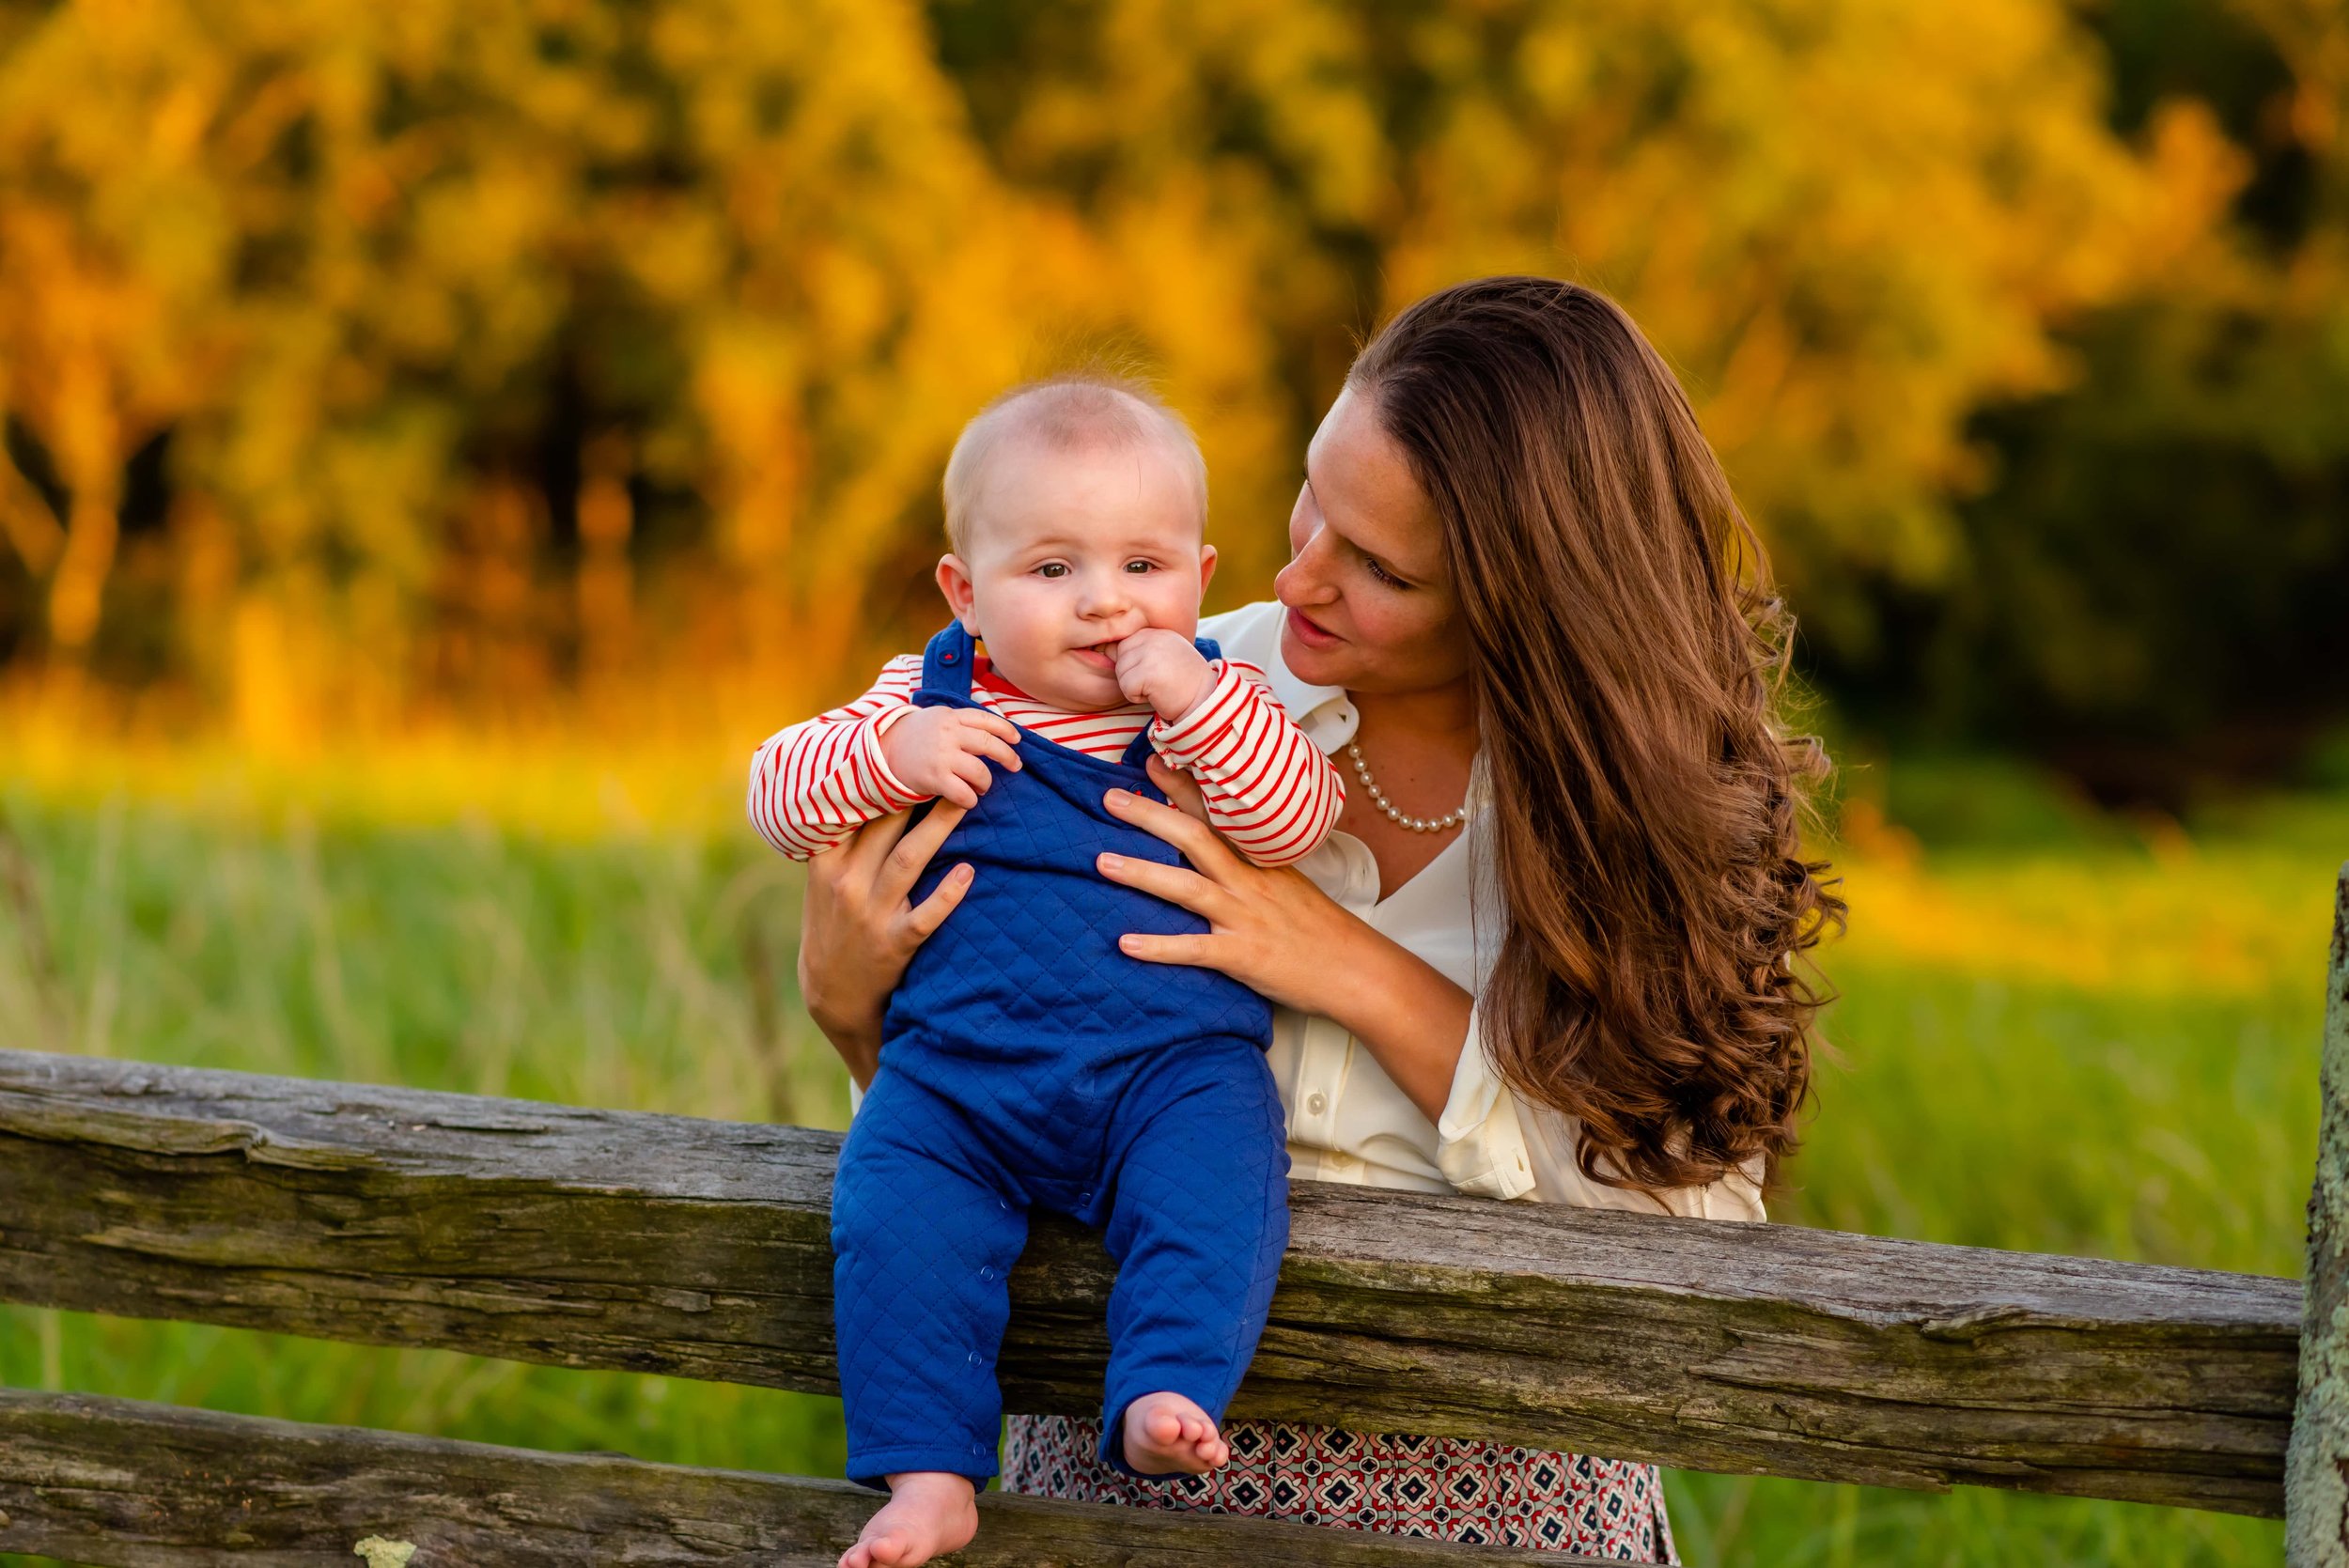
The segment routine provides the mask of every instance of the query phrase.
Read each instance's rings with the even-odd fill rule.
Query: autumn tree
[[[2062,385],[1987,404],[1971,422],[1988,482],[1958,506],[1960,569],[1927,588],[1871,582],[1885,645],[1829,660],[1820,669],[1855,716],[1912,744],[1999,743],[2048,755],[2106,799],[2180,808],[2199,784],[2274,775],[2294,768],[2326,724],[2349,719],[2349,15],[2337,7],[2246,0],[2239,5],[2109,7],[2096,23],[2114,70],[2113,123],[2135,135],[2181,100],[2204,104],[2241,153],[2241,179],[2225,214],[2190,247],[2062,333],[2077,372]]]
[[[1620,297],[1672,358],[1795,586],[1820,669],[1881,691],[1920,604],[1956,605],[1997,552],[1975,510],[2018,468],[1982,411],[2043,407],[2097,366],[2095,324],[2192,286],[2324,315],[2340,225],[2309,224],[2273,266],[2232,240],[2230,208],[2265,198],[2270,160],[2208,91],[2136,92],[2122,30],[2087,31],[2058,0],[1920,8],[1898,0],[1496,0],[1261,6],[1243,0],[879,0],[762,8],[743,0],[521,0],[359,8],[309,0],[90,0],[0,6],[0,390],[13,465],[0,471],[0,642],[71,669],[163,621],[161,667],[266,730],[469,691],[531,713],[564,688],[630,684],[736,710],[789,711],[856,678],[858,664],[932,620],[938,470],[959,421],[1001,385],[1075,357],[1106,355],[1151,373],[1199,427],[1211,467],[1223,600],[1260,593],[1279,560],[1302,444],[1361,337],[1385,313],[1447,280],[1506,269],[1565,273]],[[2302,149],[2337,145],[2342,53],[2335,9],[2305,0],[2240,0],[2296,84],[2280,115]],[[135,455],[167,471],[163,537],[116,550],[126,474]]]
[[[772,8],[714,0],[650,8],[566,4],[372,8],[236,3],[144,6],[135,27],[101,4],[20,17],[0,88],[0,246],[9,415],[61,474],[69,518],[49,518],[30,485],[11,488],[9,536],[50,590],[50,652],[71,659],[88,643],[105,569],[111,480],[136,442],[170,426],[179,529],[227,536],[224,602],[185,607],[186,637],[241,687],[339,675],[347,695],[423,675],[527,677],[529,660],[575,632],[545,607],[599,603],[613,626],[641,497],[678,500],[677,553],[707,588],[691,606],[698,654],[785,680],[837,662],[874,561],[921,509],[959,418],[1018,372],[1024,336],[1082,297],[1083,234],[992,187],[913,12],[867,3]],[[539,578],[568,555],[599,576],[579,598],[542,595]]]
[[[1963,424],[1981,401],[2056,385],[2064,370],[2055,328],[2160,266],[2205,227],[2235,179],[2235,162],[2206,116],[2179,106],[2132,146],[2106,128],[2095,41],[2041,0],[1927,8],[1883,0],[1555,4],[1289,5],[1270,15],[1239,0],[1126,0],[1083,10],[975,0],[935,0],[940,35],[999,163],[1017,181],[1066,195],[1104,234],[1184,232],[1191,248],[1235,253],[1303,407],[1325,396],[1369,319],[1450,280],[1507,269],[1569,274],[1620,298],[1684,373],[1713,438],[1828,634],[1862,642],[1872,633],[1851,580],[1875,568],[1929,582],[1953,566],[1952,502],[1978,479]]]

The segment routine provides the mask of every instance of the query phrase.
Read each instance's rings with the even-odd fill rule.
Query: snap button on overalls
[[[834,1191],[835,1319],[851,1478],[869,1484],[908,1470],[993,1477],[1002,1412],[994,1364],[1008,1317],[1007,1276],[1025,1241],[1029,1207],[1040,1205],[1098,1227],[1119,1271],[1108,1311],[1112,1350],[1104,1389],[1101,1457],[1123,1467],[1122,1414],[1136,1396],[1179,1391],[1220,1420],[1260,1335],[1287,1234],[1285,1125],[1268,1064],[1270,1004],[1217,970],[1131,960],[1115,944],[1124,932],[1201,933],[1206,923],[1172,904],[1102,879],[1094,863],[1099,852],[1182,864],[1173,846],[1108,815],[1101,797],[1114,786],[1163,801],[1142,769],[1150,749],[1146,730],[1114,764],[1021,732],[1019,772],[1002,771],[941,847],[911,894],[917,903],[958,862],[976,873],[963,902],[919,951],[888,1005],[879,1069],[842,1152]],[[973,642],[957,623],[929,641],[916,706],[969,706]]]

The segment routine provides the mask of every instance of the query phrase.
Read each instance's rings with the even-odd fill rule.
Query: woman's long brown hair
[[[1371,399],[1442,520],[1447,562],[1472,645],[1482,753],[1491,789],[1492,861],[1510,924],[1479,1004],[1494,1065],[1519,1093],[1581,1120],[1580,1167],[1594,1180],[1651,1190],[1707,1182],[1762,1157],[1766,1183],[1797,1142],[1797,1121],[1809,1096],[1812,1023],[1823,998],[1793,963],[1844,909],[1799,843],[1807,793],[1828,771],[1818,741],[1783,736],[1775,716],[1792,625],[1770,590],[1765,556],[1674,377],[1623,311],[1597,293],[1559,280],[1501,276],[1461,285],[1425,298],[1392,321],[1357,359],[1348,382]]]

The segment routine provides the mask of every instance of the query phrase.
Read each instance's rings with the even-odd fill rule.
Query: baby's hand
[[[1160,719],[1171,723],[1180,719],[1207,696],[1216,682],[1213,670],[1190,639],[1164,629],[1145,629],[1120,641],[1114,673],[1121,691],[1128,702],[1147,703]]]
[[[1022,765],[1014,748],[1019,736],[1016,725],[999,715],[980,709],[935,706],[912,708],[888,728],[879,740],[882,754],[894,775],[910,789],[968,809],[992,784],[987,762],[990,758],[1009,770],[1019,770]]]

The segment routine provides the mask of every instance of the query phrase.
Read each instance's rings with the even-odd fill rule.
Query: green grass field
[[[709,1115],[842,1125],[846,1084],[790,991],[797,888],[790,870],[723,822],[550,837],[484,821],[387,825],[354,815],[314,820],[280,804],[187,804],[0,784],[0,1041],[13,1046]],[[1826,962],[1839,990],[1816,1120],[1776,1217],[1878,1234],[2295,1274],[2313,1141],[2315,1059],[2332,874],[2349,845],[2349,800],[2300,799],[2145,831],[2061,814],[1949,824],[1926,850],[1895,828],[1853,833],[1854,930]],[[675,1462],[838,1474],[841,1437],[833,1402],[732,1388],[0,1307],[0,1381],[554,1449],[609,1449]],[[1670,1490],[1685,1557],[1698,1563],[2253,1563],[2279,1558],[2276,1526],[2217,1516],[1977,1491],[1939,1496],[1676,1474]]]

